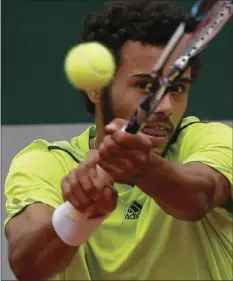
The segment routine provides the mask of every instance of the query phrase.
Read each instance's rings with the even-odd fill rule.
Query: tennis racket
[[[205,49],[207,48],[210,42],[220,31],[233,14],[233,1],[217,1],[210,0],[204,1],[205,0],[196,2],[191,11],[191,16],[185,22],[180,25],[174,35],[169,42],[161,58],[151,74],[152,81],[152,85],[150,89],[148,89],[148,95],[142,100],[125,129],[126,132],[131,133],[136,133],[140,130],[143,129],[160,103],[161,100],[166,93],[166,89],[179,79],[188,67],[192,58],[199,54]],[[162,71],[166,66],[168,60],[172,53],[179,47],[179,43],[186,34],[186,30],[193,34],[188,39],[187,46],[178,60],[176,60],[167,76],[163,79],[162,83],[158,86]],[[142,114],[146,117],[142,123],[140,122],[139,118]]]

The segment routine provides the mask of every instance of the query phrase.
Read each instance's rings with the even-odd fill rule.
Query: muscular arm
[[[71,262],[78,248],[79,247],[72,247],[65,244],[57,235],[52,226],[52,216],[54,209],[48,205],[37,203],[29,206],[20,214],[13,218],[7,225],[6,233],[9,244],[9,261],[11,268],[18,280],[44,280],[57,274],[65,269]]]
[[[225,177],[215,170],[201,163],[195,162],[184,164],[173,163],[155,155],[151,154],[150,160],[144,174],[138,184],[144,192],[153,198],[164,211],[179,219],[188,220],[198,220],[204,216],[209,210],[226,202],[230,195],[230,184]]]
[[[152,144],[145,135],[137,134],[128,134],[120,129],[127,123],[125,120],[115,119],[110,125],[106,126],[107,135],[98,150],[98,165],[106,171],[116,182],[131,183],[135,183],[147,194],[167,213],[180,220],[188,220],[193,221],[201,219],[205,214],[213,208],[218,207],[228,202],[230,198],[232,178],[232,129],[229,127],[220,123],[201,124],[191,127],[183,133],[177,147],[181,154],[179,160],[182,164],[175,162],[171,162],[157,155],[152,152]],[[183,156],[181,152],[186,151]]]

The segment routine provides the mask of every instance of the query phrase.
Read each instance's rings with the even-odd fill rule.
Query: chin
[[[169,137],[168,136],[164,137],[159,137],[149,136],[148,134],[148,136],[152,142],[154,147],[160,149],[161,149],[166,146],[169,140]]]
[[[165,146],[161,147],[155,146],[154,145],[152,149],[153,153],[160,155],[162,154],[165,148]]]
[[[159,154],[159,155],[163,153],[166,148],[167,145],[170,140],[171,136],[170,134],[165,136],[153,136],[148,134],[142,133],[145,135],[150,139],[153,145],[153,149],[152,150],[154,153]]]
[[[153,142],[153,147],[152,151],[156,154],[161,155],[164,151],[165,150],[170,139],[171,138],[167,137],[163,139],[161,137],[160,139],[156,138],[156,140],[152,138],[151,137],[152,144]]]

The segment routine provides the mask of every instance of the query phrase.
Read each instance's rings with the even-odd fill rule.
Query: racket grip
[[[107,185],[111,185],[113,182],[113,180],[110,175],[106,172],[98,165],[97,166],[97,173],[99,180],[98,182],[100,187],[106,186]]]

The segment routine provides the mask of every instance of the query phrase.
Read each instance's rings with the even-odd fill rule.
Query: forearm
[[[14,237],[14,240],[10,241],[9,254],[9,261],[12,269],[18,280],[43,280],[53,276],[64,270],[71,262],[78,248],[69,246],[62,241],[57,235],[52,225],[51,221],[45,223],[31,222],[26,224],[22,224],[18,235]]]
[[[168,162],[167,160],[155,155],[151,155],[150,160],[138,184],[142,189],[146,193],[150,196],[168,213],[179,219],[196,220],[202,217],[213,205],[215,194],[215,189],[217,180],[211,172],[211,168],[207,167],[198,163],[192,163],[192,165],[185,165],[177,163]]]

